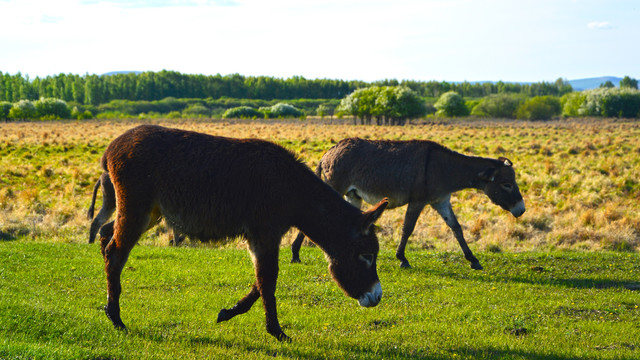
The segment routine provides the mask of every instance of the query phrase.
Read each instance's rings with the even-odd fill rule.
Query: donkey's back
[[[126,197],[136,197],[134,204],[155,207],[142,212],[154,211],[164,216],[171,226],[182,233],[205,240],[240,235],[255,226],[274,227],[280,232],[293,224],[292,216],[298,211],[296,202],[282,203],[303,178],[309,177],[310,172],[305,170],[293,154],[272,143],[256,139],[233,139],[151,126],[141,126],[122,135],[111,143],[102,159],[104,169],[108,172],[117,189],[127,189]]]
[[[426,187],[424,186],[429,152],[435,147],[441,147],[437,143],[426,141],[369,141],[356,138],[349,138],[339,142],[324,154],[318,167],[317,173],[332,187],[341,194],[346,194],[350,202],[357,206],[361,205],[357,202],[362,199],[368,203],[375,203],[386,197],[389,201],[389,208],[399,207],[408,203],[411,198],[428,196]]]

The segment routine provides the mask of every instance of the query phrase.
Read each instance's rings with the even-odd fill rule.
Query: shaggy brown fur
[[[434,142],[428,141],[369,141],[356,138],[341,140],[323,155],[316,172],[317,176],[325,176],[325,181],[356,207],[361,206],[363,199],[369,203],[374,203],[385,196],[389,201],[389,209],[408,204],[404,222],[401,240],[395,255],[401,262],[401,267],[411,267],[404,254],[408,238],[413,231],[419,215],[427,204],[432,206],[441,216],[453,232],[472,268],[483,269],[469,248],[464,238],[462,230],[451,207],[450,194],[463,189],[475,188],[484,192],[492,201],[517,217],[521,216],[525,210],[524,203],[516,181],[512,163],[506,158],[494,159],[462,155]],[[305,234],[300,233],[292,245],[292,262],[299,262],[299,250]]]
[[[109,145],[102,158],[102,165],[114,186],[117,205],[116,220],[101,227],[101,243],[107,277],[108,301],[104,310],[116,328],[126,328],[120,317],[119,299],[121,291],[120,275],[130,252],[141,234],[163,217],[172,228],[191,237],[203,239],[218,239],[242,235],[247,238],[254,263],[256,280],[250,292],[232,308],[219,311],[218,323],[246,312],[260,296],[265,310],[267,331],[280,340],[288,340],[277,320],[275,295],[278,267],[278,256],[281,237],[292,226],[299,228],[326,253],[333,278],[348,296],[358,299],[362,306],[374,306],[380,301],[381,291],[376,268],[376,261],[379,248],[372,226],[387,205],[384,199],[370,211],[363,213],[345,201],[332,189],[317,177],[290,152],[272,143],[255,139],[232,139],[150,125],[143,125],[125,132]]]
[[[116,199],[115,190],[107,172],[104,172],[94,186],[92,201],[87,213],[88,220],[92,220],[90,227],[89,243],[93,243],[97,234],[100,229],[110,218],[116,210]],[[103,199],[101,207],[96,217],[93,218],[98,188],[102,188]],[[173,238],[170,243],[177,246],[186,238],[173,229]]]

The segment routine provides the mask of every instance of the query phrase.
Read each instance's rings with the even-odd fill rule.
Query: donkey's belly
[[[389,209],[405,205],[408,201],[407,197],[400,194],[396,194],[392,192],[378,191],[363,190],[363,189],[352,184],[348,189],[348,191],[355,191],[356,195],[364,200],[367,204],[376,204],[384,198],[388,198],[389,204],[387,207]]]

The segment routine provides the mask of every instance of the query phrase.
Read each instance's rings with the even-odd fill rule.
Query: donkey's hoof
[[[482,265],[478,262],[475,262],[471,264],[471,268],[477,270],[483,270],[483,269]]]
[[[275,337],[278,341],[282,342],[286,342],[290,343],[291,342],[291,338],[284,333],[280,327],[279,327],[275,329],[271,329],[267,328],[267,332],[271,335]]]
[[[280,332],[280,334],[274,336],[276,337],[278,341],[283,342],[291,343],[292,339],[283,332]]]
[[[218,323],[229,320],[235,316],[230,313],[232,312],[226,309],[223,309],[219,312],[216,323],[217,322]]]
[[[408,261],[405,260],[401,262],[400,266],[401,268],[410,269],[411,267],[411,266]]]
[[[108,305],[105,305],[104,310],[106,315],[112,323],[114,326],[115,330],[127,331],[126,327],[120,318],[119,315],[112,315],[110,311]]]
[[[291,263],[301,263],[301,260],[298,258],[292,258],[291,261]]]

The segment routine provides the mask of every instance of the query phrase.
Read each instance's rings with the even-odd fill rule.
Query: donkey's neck
[[[356,230],[354,227],[361,215],[361,211],[347,202],[334,190],[314,175],[312,180],[304,183],[305,187],[296,197],[300,201],[294,225],[331,257],[336,257],[338,249],[344,249],[344,244],[338,243],[346,239],[353,238]]]
[[[465,155],[452,151],[437,151],[431,155],[427,175],[432,171],[440,178],[444,180],[441,186],[450,193],[469,188],[483,189],[487,182],[478,175],[489,168],[496,166],[495,159]]]

